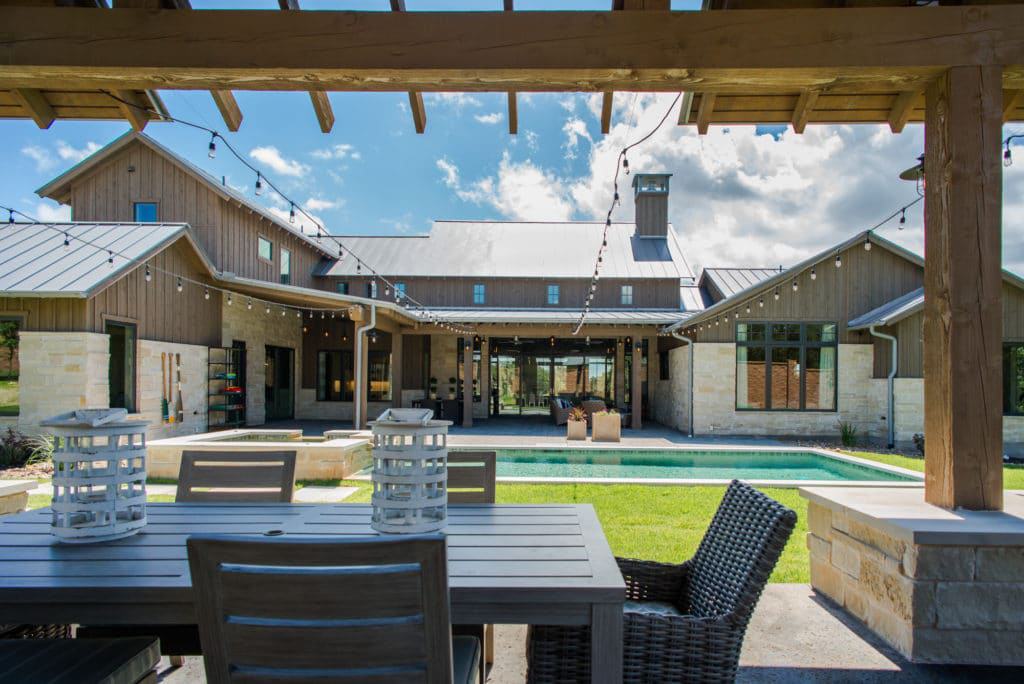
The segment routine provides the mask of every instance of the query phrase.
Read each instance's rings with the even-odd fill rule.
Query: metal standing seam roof
[[[187,224],[165,224],[73,223],[38,224],[16,223],[0,226],[0,292],[7,296],[38,297],[87,297],[110,281],[139,266],[137,261],[157,252],[178,239],[189,235]],[[72,238],[69,247],[64,247],[65,233]],[[108,264],[109,251],[114,252],[114,264]]]
[[[465,323],[507,323],[572,324],[580,317],[579,309],[429,309],[424,316],[427,321],[434,317],[441,321]],[[691,316],[692,312],[658,309],[639,310],[635,309],[623,309],[621,310],[590,310],[587,320],[589,324],[632,325],[644,324],[655,325],[677,323]]]
[[[491,277],[528,278],[589,278],[593,273],[595,259],[602,240],[604,222],[434,221],[430,235],[395,237],[363,236],[338,237],[379,273],[388,277]],[[605,278],[691,278],[692,274],[671,225],[666,239],[637,237],[633,223],[614,223],[608,232],[608,242],[601,274]],[[360,275],[354,259],[345,254],[339,261],[321,265],[315,275],[339,277]]]
[[[922,310],[924,303],[924,288],[922,287],[908,293],[890,301],[848,322],[848,330],[858,330],[868,328],[872,326],[885,326],[894,324]]]
[[[731,296],[780,273],[781,268],[704,268],[703,277],[709,279],[726,299]]]
[[[680,306],[683,311],[691,312],[702,311],[709,304],[701,287],[695,284],[685,284],[680,286]]]

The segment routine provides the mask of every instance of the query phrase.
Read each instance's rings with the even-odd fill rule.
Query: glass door
[[[265,382],[265,408],[267,421],[290,419],[294,417],[294,352],[291,348],[276,347],[268,345],[266,349]]]

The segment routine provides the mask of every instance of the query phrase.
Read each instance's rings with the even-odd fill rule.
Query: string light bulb
[[[208,288],[204,288],[204,297],[205,301],[210,299],[210,293]]]
[[[212,133],[210,141],[208,145],[208,157],[213,160],[216,156],[216,133]]]
[[[837,268],[841,268],[842,266],[842,261],[841,254],[837,253],[835,260],[835,267]]]
[[[108,251],[108,266],[112,268],[114,264],[114,255],[112,251]]]
[[[227,300],[226,301],[227,305],[231,306],[233,303],[233,298],[231,293],[229,292],[227,296]]]
[[[764,302],[763,297],[759,299],[759,308],[763,308],[764,306]]]
[[[898,230],[903,230],[906,224],[906,208],[901,209],[901,215],[898,226]]]
[[[265,308],[265,314],[269,315],[271,313],[271,309],[269,305],[268,304]]]
[[[70,245],[70,241],[68,233],[64,232],[64,237],[63,246],[65,250],[69,249]]]
[[[251,298],[247,300],[247,310],[252,310],[253,306],[253,303]]]
[[[813,267],[810,272],[810,276],[809,276],[812,281],[817,279],[816,278],[816,271]]]
[[[1012,164],[1012,157],[1010,141],[1007,140],[1003,157],[1003,162],[1005,167],[1010,167]]]
[[[13,209],[9,209],[9,217],[8,224],[13,224],[15,221],[14,215],[14,211]]]
[[[287,315],[287,313],[286,309],[282,308],[281,311],[282,318],[283,317]]]
[[[258,196],[262,195],[263,189],[261,174],[257,171],[257,176],[255,184],[255,195]]]
[[[872,245],[870,238],[870,234],[866,234],[865,236],[864,245],[864,250],[867,251],[871,251]]]
[[[290,207],[289,218],[289,222],[292,224],[296,223],[295,222],[295,207],[294,203],[291,203]]]
[[[624,154],[623,156],[623,168],[626,174],[629,175],[630,173],[629,163],[628,159]]]
[[[774,291],[774,298],[777,302],[780,298],[780,294],[778,289],[777,287]]]
[[[799,291],[798,290],[798,283],[796,279],[794,279],[792,283],[792,290],[795,292]]]
[[[177,292],[181,293],[183,290],[183,282],[181,278],[182,277],[178,277],[176,283],[176,288]]]
[[[146,264],[145,269],[144,278],[147,283],[152,281],[152,275],[151,270],[149,264]]]

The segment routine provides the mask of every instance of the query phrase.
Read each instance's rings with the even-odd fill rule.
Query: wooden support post
[[[1002,108],[1001,66],[965,66],[950,68],[926,90],[925,166],[926,198],[924,347],[925,431],[925,500],[941,507],[999,511],[1003,506],[1002,451],[1001,163],[1000,158]]]
[[[17,89],[10,91],[13,98],[28,114],[40,129],[49,129],[56,117],[54,110],[40,91],[35,89]]]
[[[426,116],[424,103],[422,93],[410,91],[408,95],[416,133],[421,134],[425,133],[426,120]]]
[[[369,339],[367,334],[363,333],[362,345],[355,344],[355,349],[360,353],[354,359],[354,363],[359,365],[359,373],[354,371],[353,375],[360,378],[361,382],[355,386],[354,402],[358,402],[360,420],[354,425],[355,429],[365,429],[367,425],[368,393],[369,384],[368,371],[368,355]],[[359,335],[355,331],[353,335]]]
[[[630,386],[631,394],[631,398],[632,428],[639,431],[642,427],[642,384],[640,376],[642,361],[642,342],[640,338],[633,338],[630,351],[628,352],[632,354],[631,371],[631,382]]]
[[[212,90],[210,93],[229,131],[236,132],[239,130],[243,117],[236,100],[232,92],[228,90]]]
[[[610,127],[612,115],[614,92],[604,92],[602,100],[601,125],[601,130],[602,134],[607,135],[610,131]]]
[[[508,93],[508,119],[509,133],[516,136],[518,129],[517,102],[517,93],[514,91]]]
[[[625,405],[625,361],[624,344],[622,338],[615,339],[615,355],[614,370],[615,374],[614,389],[614,399],[616,408],[623,409]]]
[[[473,423],[473,340],[472,336],[468,336],[459,340],[462,345],[463,361],[463,427],[472,427]]]
[[[396,408],[402,408],[403,368],[403,334],[400,332],[391,332],[391,380],[392,406]]]
[[[698,133],[702,135],[707,134],[714,108],[716,97],[716,93],[710,93],[704,92],[701,97],[697,115],[697,123]]]
[[[480,366],[480,376],[478,380],[479,387],[484,419],[490,417],[490,376],[489,347],[485,338],[481,338],[480,353],[481,357]]]

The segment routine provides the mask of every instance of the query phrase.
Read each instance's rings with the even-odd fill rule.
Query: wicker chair
[[[624,559],[617,559],[627,587],[624,621],[624,682],[650,684],[665,682],[732,682],[735,678],[745,630],[760,595],[796,523],[796,514],[743,482],[732,481],[693,559],[679,565]],[[528,682],[589,682],[589,628],[538,626],[531,629],[528,646]]]

